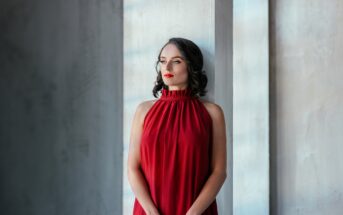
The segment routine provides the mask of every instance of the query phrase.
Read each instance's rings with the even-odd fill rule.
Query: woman
[[[158,56],[158,60],[156,65],[157,77],[156,83],[153,89],[153,94],[156,98],[159,91],[162,96],[156,100],[145,101],[138,105],[133,121],[131,132],[128,160],[128,179],[136,198],[134,204],[133,215],[140,215],[198,215],[202,214],[209,215],[217,214],[216,196],[226,178],[226,144],[225,123],[223,111],[219,105],[200,99],[206,92],[207,78],[203,69],[203,56],[198,46],[191,41],[183,38],[171,38],[162,48]]]

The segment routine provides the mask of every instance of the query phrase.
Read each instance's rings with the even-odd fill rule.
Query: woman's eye
[[[178,64],[182,62],[178,60],[176,61],[171,62],[174,64]],[[158,61],[162,64],[166,64],[166,62],[167,61],[163,60]]]

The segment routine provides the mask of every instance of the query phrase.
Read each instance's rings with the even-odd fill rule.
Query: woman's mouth
[[[169,78],[170,78],[174,76],[173,74],[168,73],[163,76]]]

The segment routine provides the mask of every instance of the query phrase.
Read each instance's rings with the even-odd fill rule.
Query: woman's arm
[[[138,106],[135,114],[133,119],[130,138],[130,142],[128,158],[128,171],[127,169],[128,180],[135,195],[147,215],[158,215],[159,213],[152,200],[149,192],[147,183],[140,169],[140,144],[144,117],[150,107],[152,102],[148,101],[142,103]]]
[[[212,153],[211,168],[212,172],[210,176],[206,182],[199,195],[188,211],[186,215],[199,215],[203,213],[209,206],[214,200],[224,182],[226,178],[226,161],[227,157],[226,152],[226,131],[224,114],[220,106],[210,103],[206,103],[208,104],[204,104],[208,111],[211,116],[213,124],[213,148]]]

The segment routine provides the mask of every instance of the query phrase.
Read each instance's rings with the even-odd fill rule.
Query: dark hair
[[[162,77],[161,72],[158,67],[160,59],[161,51],[162,53],[163,48],[169,44],[174,44],[178,49],[183,57],[184,57],[187,64],[188,78],[188,87],[191,91],[191,96],[203,96],[208,92],[205,90],[208,80],[206,74],[204,70],[202,70],[203,66],[203,56],[199,47],[195,43],[190,40],[183,38],[170,38],[168,42],[162,47],[159,53],[157,61],[155,67],[157,74],[157,76],[153,90],[152,90],[154,97],[158,98],[157,97],[158,92],[163,89],[168,89],[168,86],[164,84]]]

